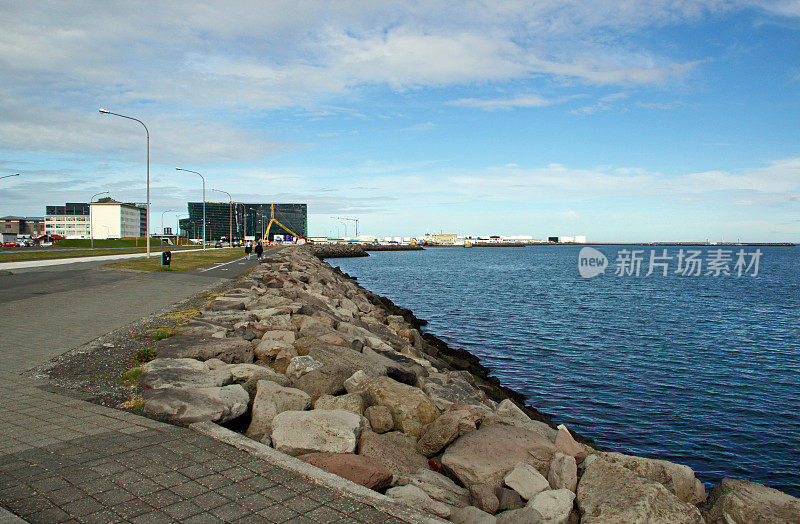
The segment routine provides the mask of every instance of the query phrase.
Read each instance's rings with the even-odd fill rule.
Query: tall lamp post
[[[229,196],[229,246],[233,248],[232,231],[233,216],[232,205],[232,198],[231,194],[225,191],[211,188],[213,189],[210,190],[218,192],[223,193]]]
[[[93,202],[94,198],[100,195],[109,193],[109,191],[105,191],[93,195],[90,200],[89,213],[89,219],[90,239],[91,247],[93,250],[93,229],[91,211],[91,203]]]
[[[161,222],[162,228],[162,235],[164,235],[164,215],[165,213],[174,211],[176,210],[170,209],[162,211],[162,218]]]
[[[146,217],[146,234],[147,256],[149,258],[151,254],[150,241],[150,191],[149,160],[149,131],[146,125],[139,119],[112,112],[100,107],[99,112],[105,114],[116,116],[138,122],[145,128],[147,143],[147,170]]]
[[[206,250],[206,228],[205,230],[206,222],[206,209],[205,186],[205,180],[202,174],[198,172],[176,167],[176,170],[181,171],[189,172],[197,175],[201,177],[202,181],[203,189],[203,231],[202,248]]]

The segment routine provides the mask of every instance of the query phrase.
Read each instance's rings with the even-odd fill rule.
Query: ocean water
[[[604,449],[668,460],[689,465],[707,485],[726,477],[746,478],[800,496],[800,471],[797,467],[800,434],[800,247],[763,247],[757,276],[699,276],[676,276],[677,262],[672,260],[667,277],[659,270],[645,278],[650,248],[630,246],[626,249],[645,249],[641,277],[613,275],[619,246],[595,246],[609,258],[610,268],[602,275],[586,280],[578,273],[579,246],[533,246],[522,248],[430,248],[423,252],[373,252],[369,258],[329,259],[329,263],[358,278],[363,286],[392,300],[429,322],[425,330],[478,356],[504,384],[526,395],[530,404],[577,431],[595,439]],[[667,256],[678,256],[678,247],[667,247]],[[704,259],[711,248],[702,248]]]

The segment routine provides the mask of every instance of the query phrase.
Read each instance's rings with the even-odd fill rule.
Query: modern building
[[[46,206],[44,221],[45,234],[50,235],[58,235],[68,238],[89,238],[90,233],[89,222],[89,203],[67,203],[62,206]]]
[[[136,205],[106,200],[102,202],[94,202],[90,204],[90,236],[96,239],[110,239],[137,237],[141,236],[141,221],[142,209]]]
[[[206,202],[205,207],[205,225],[207,241],[228,237],[231,229],[235,240],[247,237],[263,238],[268,232],[269,240],[273,240],[275,235],[289,235],[302,238],[307,237],[307,204],[290,204]],[[188,202],[189,217],[178,220],[181,234],[193,238],[201,238],[203,229],[203,202]]]
[[[458,239],[458,234],[445,234],[427,234],[422,238],[423,242],[428,242],[433,244],[450,245],[455,245]]]
[[[5,235],[19,235],[36,237],[44,234],[44,217],[39,217],[4,216],[0,220],[0,232]]]

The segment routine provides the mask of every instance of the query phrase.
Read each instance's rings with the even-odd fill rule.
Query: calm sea
[[[619,246],[595,246],[609,258],[610,268],[597,278],[583,279],[578,273],[578,246],[534,246],[522,248],[430,248],[423,252],[373,252],[369,258],[330,259],[329,263],[358,278],[361,284],[430,322],[426,329],[455,347],[463,347],[476,355],[506,385],[525,394],[530,404],[549,414],[557,421],[593,438],[606,449],[689,464],[703,481],[711,485],[724,477],[746,478],[800,496],[800,474],[797,465],[800,435],[800,248],[763,247],[757,276],[731,276],[676,276],[677,260],[672,260],[666,278],[659,269],[646,278],[649,248],[631,246],[626,249],[645,249],[641,277],[613,275]],[[679,248],[668,246],[666,255],[676,257]],[[704,259],[711,248],[702,248]]]

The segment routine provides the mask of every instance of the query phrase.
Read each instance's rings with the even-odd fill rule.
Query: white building
[[[585,244],[587,241],[587,237],[584,235],[578,235],[576,236],[575,237],[575,243]]]
[[[90,204],[90,211],[89,222],[91,226],[91,236],[96,239],[135,237],[140,236],[141,214],[140,208],[134,205],[116,202],[99,202]]]

